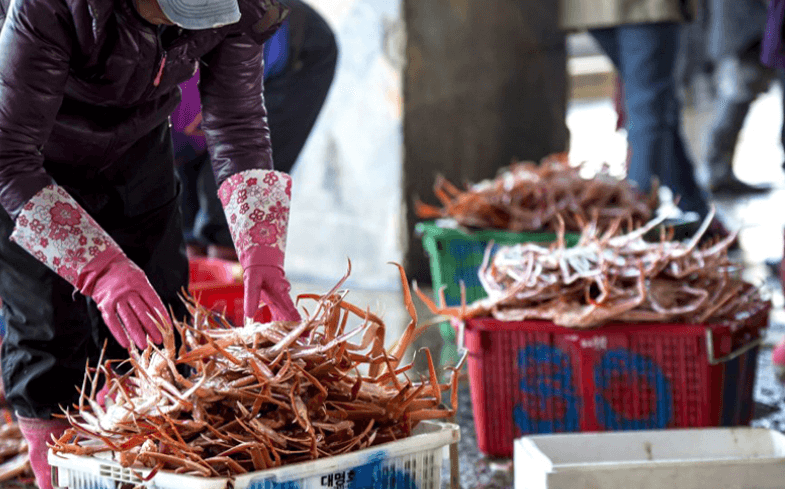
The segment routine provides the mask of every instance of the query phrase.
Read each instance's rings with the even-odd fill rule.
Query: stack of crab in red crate
[[[431,306],[434,312],[453,316],[455,326],[463,329],[464,343],[468,351],[469,378],[479,450],[493,456],[512,456],[513,440],[523,435],[564,432],[748,425],[752,416],[752,390],[756,371],[758,347],[767,324],[770,303],[762,298],[758,289],[740,278],[741,267],[728,258],[727,250],[734,236],[721,241],[700,241],[709,219],[690,241],[670,241],[666,235],[652,242],[643,239],[660,221],[625,234],[613,230],[602,234],[592,225],[586,227],[577,246],[526,244],[500,247],[491,258],[488,252],[478,275],[489,297],[460,307]]]

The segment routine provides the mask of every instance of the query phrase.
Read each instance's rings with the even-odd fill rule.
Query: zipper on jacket
[[[165,51],[164,52],[160,62],[160,65],[155,78],[153,82],[153,86],[157,87],[160,83],[167,57],[167,55]]]
[[[160,31],[160,26],[156,29],[155,36],[156,59],[160,60],[157,64],[157,70],[151,85],[148,85],[141,98],[146,100],[158,87],[161,81],[167,57],[167,52],[162,43]]]

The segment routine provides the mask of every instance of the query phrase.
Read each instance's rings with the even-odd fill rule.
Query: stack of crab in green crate
[[[545,157],[540,163],[518,162],[500,170],[495,178],[459,188],[440,176],[436,178],[433,191],[441,206],[430,205],[418,200],[415,204],[415,212],[422,221],[416,224],[415,231],[422,239],[424,249],[429,258],[433,291],[443,294],[447,306],[460,305],[463,299],[468,304],[487,296],[478,276],[479,270],[499,246],[523,243],[540,243],[546,247],[557,240],[558,233],[562,232],[567,247],[577,243],[580,230],[589,222],[595,222],[600,229],[621,218],[631,229],[650,220],[659,208],[658,189],[656,184],[648,195],[639,192],[632,184],[609,173],[607,166],[591,172],[582,164],[570,164],[565,153]],[[442,364],[454,364],[458,356],[455,329],[446,321],[439,326],[444,343],[441,359]]]

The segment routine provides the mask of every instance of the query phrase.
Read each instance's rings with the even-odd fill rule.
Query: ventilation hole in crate
[[[76,472],[66,469],[60,469],[58,483],[63,487],[67,487],[70,489],[115,489],[115,485],[113,481],[93,475],[89,475],[81,472]]]
[[[434,464],[434,457],[432,452],[431,452],[423,458],[423,470],[424,488],[431,489],[437,489],[435,486],[435,480],[442,475],[440,474],[436,475]]]
[[[106,477],[123,483],[139,484],[143,481],[132,474],[131,470],[125,468],[107,465],[100,465],[99,473],[102,477]]]

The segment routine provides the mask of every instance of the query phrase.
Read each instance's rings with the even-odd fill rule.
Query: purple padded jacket
[[[154,26],[142,20],[129,0],[14,0],[8,9],[0,37],[0,204],[14,219],[25,202],[52,181],[44,165],[66,165],[68,171],[83,172],[86,177],[105,170],[140,137],[165,121],[180,100],[179,84],[189,79],[200,66],[204,130],[219,183],[232,174],[252,168],[272,168],[270,142],[263,99],[262,45],[288,15],[288,9],[274,0],[239,0],[241,20],[235,24],[209,30],[189,31],[173,26]]]
[[[783,40],[783,25],[785,22],[785,0],[771,0],[769,3],[767,19],[765,27],[760,60],[766,66],[780,70],[785,69],[785,43]]]

